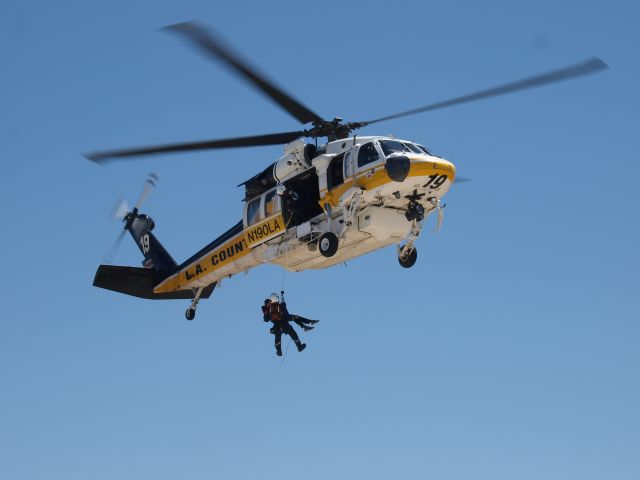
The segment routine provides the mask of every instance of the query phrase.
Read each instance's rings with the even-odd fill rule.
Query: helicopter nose
[[[389,177],[393,180],[397,182],[401,182],[405,180],[409,172],[411,164],[409,158],[400,154],[399,156],[393,156],[386,159],[385,165],[385,169]]]

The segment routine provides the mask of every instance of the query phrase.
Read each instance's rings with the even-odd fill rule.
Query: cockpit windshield
[[[417,145],[422,151],[428,155],[433,155],[425,146],[421,145]]]
[[[413,142],[390,140],[380,140],[379,142],[383,151],[386,157],[394,153],[412,153],[432,155],[430,151],[425,147],[421,145],[412,143]]]
[[[386,157],[392,154],[392,153],[396,153],[411,152],[412,150],[402,142],[391,140],[380,140],[379,142],[384,153]]]
[[[407,142],[404,142],[402,143],[412,151],[419,154],[423,154],[424,152],[417,146],[411,143]]]

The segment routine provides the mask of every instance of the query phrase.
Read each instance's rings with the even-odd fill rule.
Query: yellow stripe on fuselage
[[[324,188],[320,194],[321,198],[319,203],[323,208],[327,202],[333,207],[338,206],[340,197],[350,188],[357,187],[366,190],[372,190],[388,183],[397,183],[390,178],[386,172],[384,162],[372,167],[366,171],[358,174],[354,180],[351,176],[344,183],[329,191]],[[445,160],[428,160],[411,158],[411,163],[409,172],[407,178],[420,176],[427,177],[431,175],[446,173],[450,182],[454,181],[456,172],[453,164]]]
[[[155,293],[162,293],[188,289],[194,283],[215,271],[248,254],[256,246],[285,232],[286,226],[282,214],[280,213],[257,224],[250,226],[212,251],[205,254],[200,258],[173,275],[166,279],[153,289]]]

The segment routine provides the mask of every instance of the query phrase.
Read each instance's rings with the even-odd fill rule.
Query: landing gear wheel
[[[190,321],[194,319],[195,318],[196,310],[192,308],[188,308],[185,313],[185,315],[186,319]]]
[[[416,262],[417,258],[417,250],[414,246],[410,253],[403,258],[402,256],[398,255],[398,260],[401,266],[405,268],[409,268],[413,266]]]
[[[332,257],[337,252],[338,246],[338,239],[336,235],[330,232],[326,232],[320,237],[318,241],[318,247],[321,254],[325,257]]]

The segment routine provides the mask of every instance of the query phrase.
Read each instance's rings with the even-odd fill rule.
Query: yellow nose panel
[[[403,182],[395,182],[387,175],[384,164],[374,165],[371,169],[358,173],[355,179],[352,177],[334,189],[322,191],[319,203],[324,209],[325,203],[334,207],[338,206],[340,197],[350,188],[354,187],[361,188],[365,190],[372,190],[389,183],[401,184],[406,182],[413,184],[415,181],[415,177],[424,177],[425,179],[433,175],[447,174],[449,180],[453,183],[456,174],[455,167],[452,163],[445,160],[437,160],[411,159],[411,164],[407,179]]]

